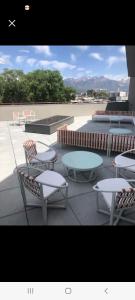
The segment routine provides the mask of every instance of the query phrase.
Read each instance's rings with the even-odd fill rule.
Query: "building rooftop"
[[[39,140],[53,146],[56,150],[58,155],[58,159],[55,165],[55,170],[64,176],[69,184],[69,196],[67,209],[64,210],[60,209],[48,209],[48,225],[107,225],[109,221],[109,217],[96,212],[96,194],[93,190],[92,186],[99,180],[107,178],[115,177],[115,171],[112,165],[112,161],[116,154],[115,154],[108,158],[105,151],[101,152],[93,150],[92,151],[102,156],[103,160],[103,166],[100,167],[97,172],[97,178],[93,182],[85,183],[79,183],[70,181],[68,178],[61,160],[62,156],[69,151],[78,150],[80,149],[78,147],[60,146],[57,142],[57,132],[51,135],[28,133],[24,131],[24,125],[18,126],[9,121],[0,122],[0,145],[1,143],[0,152],[1,163],[0,182],[0,225],[27,225],[27,221],[24,208],[21,192],[16,171],[16,167],[25,164],[25,157],[23,147],[23,142],[28,139]],[[75,117],[75,122],[67,127],[70,129],[77,130],[80,128],[90,129],[95,131],[104,130],[106,133],[109,125],[105,123],[93,123],[90,116]],[[43,225],[42,213],[40,208],[30,208],[27,210],[29,223],[31,225]],[[32,200],[33,196],[27,192],[27,197]],[[120,225],[126,224],[125,222],[121,221]]]

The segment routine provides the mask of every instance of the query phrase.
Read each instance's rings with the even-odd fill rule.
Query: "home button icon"
[[[65,288],[65,293],[67,294],[71,294],[72,293],[72,289],[70,288]]]

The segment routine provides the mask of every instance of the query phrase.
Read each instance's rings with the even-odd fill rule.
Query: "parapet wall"
[[[46,104],[16,105],[0,105],[0,121],[9,121],[13,119],[13,112],[15,112],[19,111],[20,113],[24,110],[32,110],[35,112],[38,119],[46,118],[55,115],[67,115],[76,117],[79,116],[91,115],[95,113],[98,110],[110,110],[119,111],[119,110],[123,111],[127,111],[128,109],[128,102],[126,103],[122,102],[114,103],[116,102],[112,103],[107,103],[97,104],[99,103],[91,104],[87,103],[73,104]]]
[[[15,112],[19,111],[20,113],[24,110],[32,110],[35,112],[38,119],[46,118],[55,115],[67,115],[76,117],[77,116],[81,116],[90,115],[94,114],[96,110],[105,110],[107,104],[89,104],[85,103],[87,104],[43,104],[23,105],[0,105],[0,121],[9,121],[13,119],[13,114],[14,110]]]

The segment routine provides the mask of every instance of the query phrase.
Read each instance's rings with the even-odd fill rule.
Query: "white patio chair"
[[[30,113],[30,121],[36,121],[37,120],[36,115],[36,113],[35,112],[31,110]]]
[[[34,111],[30,110],[25,110],[23,111],[23,115],[26,119],[26,122],[31,122],[36,120],[36,115]]]
[[[123,178],[109,178],[111,179],[107,179],[97,182],[97,183],[93,188],[97,193],[97,211],[99,212],[110,216],[110,225],[117,225],[120,219],[124,220],[131,223],[135,224],[135,219],[132,219],[121,215],[125,213],[125,212],[130,213],[128,212],[133,212],[133,209],[135,209],[135,190],[130,184],[131,182],[135,182],[135,180],[126,180]],[[99,194],[101,194],[103,198],[106,205],[107,209],[101,209],[101,207],[99,203]],[[113,220],[116,219],[115,221]]]
[[[116,156],[113,162],[113,165],[116,169],[116,177],[120,176],[119,175],[119,174],[123,177],[125,176],[120,174],[120,169],[124,169],[133,172],[131,173],[135,173],[135,159],[128,157],[124,156],[125,154],[129,154],[133,152],[135,153],[135,149],[130,149],[132,150],[128,150]]]
[[[20,125],[25,123],[26,119],[26,117],[22,114],[19,112],[13,112],[13,121],[14,125]]]
[[[27,214],[27,207],[41,207],[43,216],[44,224],[47,225],[47,211],[48,207],[53,208],[66,208],[67,204],[68,192],[68,184],[63,176],[58,173],[53,171],[47,170],[43,172],[39,169],[36,169],[30,166],[29,170],[32,174],[33,171],[37,173],[38,170],[38,176],[37,174],[32,176],[28,174],[28,170],[25,168],[18,168],[18,173],[20,186],[24,204],[24,206],[26,214]],[[27,190],[31,193],[37,198],[39,199],[38,203],[32,202],[31,203],[27,201],[26,194],[25,190]],[[50,199],[50,195],[51,196],[57,192],[61,192],[62,196],[63,195],[62,199]]]
[[[49,146],[44,143],[39,141],[38,141],[29,140],[25,141],[23,145],[25,153],[26,163],[29,168],[29,165],[33,166],[44,167],[42,168],[46,167],[48,170],[51,166],[51,169],[54,169],[54,163],[55,163],[57,159],[57,155],[55,150],[50,146]],[[42,152],[37,152],[36,142],[46,147],[47,148],[46,151]]]

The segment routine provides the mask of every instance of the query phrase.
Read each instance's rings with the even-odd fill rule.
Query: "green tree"
[[[70,87],[65,87],[65,100],[67,101],[74,100],[76,95],[76,90],[74,88]]]
[[[2,102],[5,103],[5,102],[12,103],[17,103],[25,101],[27,98],[27,87],[24,73],[20,70],[11,70],[5,69],[3,73],[2,72],[3,85],[3,89]]]
[[[65,88],[64,85],[63,79],[59,71],[52,71],[48,70],[48,75],[49,91],[49,100],[52,101],[60,102],[63,101],[65,96],[64,93],[65,92],[64,89]]]
[[[4,85],[4,81],[2,76],[0,76],[0,103],[4,102],[3,101],[3,97]]]
[[[20,70],[13,70],[5,69],[0,77],[0,101],[5,102],[11,103],[32,102],[58,102],[69,101],[75,98],[75,90],[70,87],[65,87],[63,79],[59,71],[43,70],[36,70],[32,72],[25,74]]]
[[[61,101],[63,100],[64,92],[64,85],[63,80],[61,75],[58,71],[42,70],[36,70],[36,71],[28,73],[26,76],[28,81],[29,90],[28,97],[30,100],[37,101]]]
[[[28,86],[28,100],[31,101],[43,101],[48,100],[48,94],[47,83],[47,79],[46,72],[45,72],[41,70],[35,70],[37,71],[29,72],[26,76],[26,78]]]
[[[106,91],[102,90],[104,91],[100,90],[102,91],[96,91],[92,89],[91,90],[87,90],[87,96],[91,97],[98,98],[108,99],[109,95]]]
[[[96,97],[96,91],[92,89],[88,90],[87,91],[87,96],[92,97]]]

